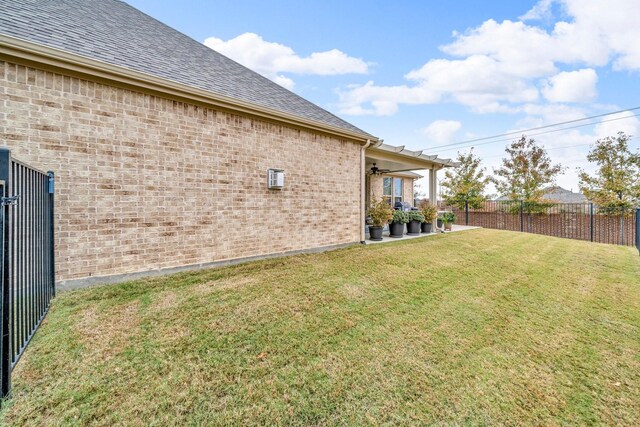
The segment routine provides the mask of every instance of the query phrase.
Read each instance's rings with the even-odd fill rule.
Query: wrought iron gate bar
[[[0,247],[2,266],[2,303],[0,307],[2,311],[1,321],[2,339],[0,347],[1,359],[0,371],[1,397],[5,397],[9,394],[11,385],[11,371],[19,361],[49,309],[50,303],[55,291],[53,213],[53,172],[45,173],[12,158],[9,150],[0,148],[0,212],[2,240]]]

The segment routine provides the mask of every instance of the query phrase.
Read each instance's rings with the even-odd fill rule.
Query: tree
[[[519,140],[515,141],[504,150],[509,156],[502,159],[502,166],[494,171],[494,175],[491,179],[499,193],[505,195],[511,200],[522,200],[527,212],[541,212],[551,204],[543,200],[544,190],[547,186],[554,184],[556,176],[564,170],[560,164],[553,164],[545,149],[537,144],[534,139],[527,139],[524,134]]]
[[[426,195],[422,190],[422,188],[420,184],[415,184],[414,186],[413,197],[414,201],[422,198],[426,196]]]
[[[591,176],[583,170],[579,170],[580,189],[587,198],[598,205],[606,211],[612,212],[624,212],[640,205],[640,153],[634,153],[629,150],[628,143],[630,137],[623,132],[618,132],[617,136],[611,136],[597,140],[595,146],[589,153],[587,157],[588,161],[596,164],[598,168],[595,175]]]
[[[482,207],[483,203],[486,199],[485,194],[485,190],[488,183],[488,179],[485,175],[485,168],[481,168],[481,159],[477,156],[473,154],[473,147],[468,154],[458,153],[457,160],[460,164],[457,168],[450,169],[445,172],[445,178],[440,184],[445,190],[443,197],[446,203],[451,206],[455,206],[461,209],[465,209],[466,203],[471,208],[477,209]]]

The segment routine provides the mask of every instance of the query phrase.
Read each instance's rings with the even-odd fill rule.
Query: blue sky
[[[478,2],[474,1],[276,1],[184,1],[128,0],[129,4],[255,70],[391,144],[451,158],[468,145],[440,147],[447,144],[611,112],[640,106],[640,5],[637,0],[562,0]],[[547,148],[553,160],[567,167],[558,184],[577,190],[577,166],[592,170],[585,160],[591,142],[621,130],[636,136],[640,127],[638,110],[604,118],[608,122],[588,121],[596,124],[533,137]],[[500,162],[507,140],[476,146],[475,152],[484,158],[489,171]],[[638,148],[640,138],[632,139],[632,147]]]

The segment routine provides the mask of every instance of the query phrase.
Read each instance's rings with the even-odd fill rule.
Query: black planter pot
[[[410,235],[419,235],[421,230],[420,225],[420,221],[410,221],[407,225],[407,234]]]
[[[442,220],[438,219],[437,222],[437,228],[441,228],[440,229],[443,227],[443,223]]]
[[[431,233],[432,231],[432,223],[431,223],[423,222],[425,223],[421,223],[421,229],[422,233]]]
[[[370,240],[375,241],[379,241],[383,240],[382,236],[383,232],[383,227],[369,226],[369,228]]]
[[[393,222],[389,224],[390,237],[396,238],[400,238],[403,237],[404,229],[404,224],[402,223],[397,222]]]

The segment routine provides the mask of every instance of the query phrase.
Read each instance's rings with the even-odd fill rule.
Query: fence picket
[[[2,287],[1,320],[2,339],[0,343],[0,397],[4,398],[9,394],[11,386],[11,373],[47,313],[55,288],[53,217],[53,173],[43,173],[12,158],[9,150],[0,148],[0,194],[2,198],[0,205],[0,228],[2,235],[0,249]]]
[[[540,212],[533,211],[527,212],[530,208],[522,201],[486,201],[481,208],[475,209],[467,205],[462,209],[451,206],[442,205],[441,208],[452,210],[458,218],[463,218],[466,225],[497,229],[526,232],[573,239],[612,244],[640,247],[640,241],[638,237],[639,210],[622,213],[612,213],[591,203],[552,203]]]

